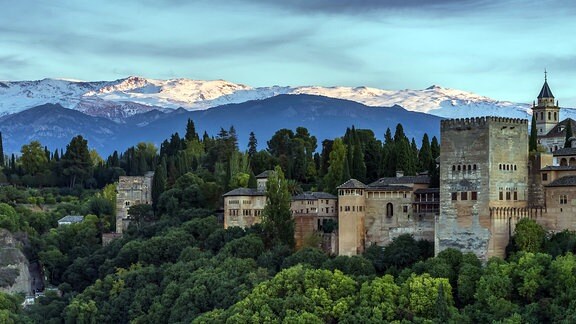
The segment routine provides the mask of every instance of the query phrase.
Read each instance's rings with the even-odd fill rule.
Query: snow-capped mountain
[[[368,106],[387,107],[398,105],[410,111],[422,112],[448,118],[461,118],[488,115],[518,118],[530,118],[530,105],[496,100],[465,91],[434,86],[421,90],[387,90],[365,87],[330,87],[308,86],[291,87],[287,86],[253,87],[221,80],[207,81],[184,79],[161,80],[138,77],[129,77],[113,81],[104,81],[88,82],[54,79],[45,79],[37,81],[24,81],[0,82],[0,115],[7,115],[46,103],[58,103],[64,107],[74,109],[93,116],[105,117],[117,121],[130,116],[155,109],[166,110],[182,107],[188,110],[202,110],[226,104],[265,99],[281,94],[310,94],[355,101]],[[573,110],[562,111],[564,117],[576,116]]]

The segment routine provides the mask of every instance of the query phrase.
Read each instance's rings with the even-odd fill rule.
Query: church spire
[[[539,99],[539,104],[541,100],[542,99],[551,99],[552,105],[554,102],[554,97],[547,82],[547,70],[544,71],[545,77],[545,81],[539,94],[537,98]]]

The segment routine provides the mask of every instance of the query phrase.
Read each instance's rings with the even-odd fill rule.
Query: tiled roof
[[[68,215],[58,220],[58,222],[62,222],[75,223],[82,222],[84,218],[84,216],[74,215]]]
[[[553,138],[560,137],[565,138],[565,132],[566,134],[565,128],[568,122],[570,122],[572,130],[575,131],[576,129],[576,121],[570,118],[566,118],[566,119],[560,122],[549,131],[546,135],[542,136],[537,136],[540,138]]]
[[[266,192],[260,191],[256,190],[258,189],[248,188],[236,188],[224,194],[223,197],[232,196],[264,196]]]
[[[413,176],[391,177],[387,177],[381,178],[367,186],[371,187],[377,187],[393,185],[404,184],[430,184],[430,177],[426,175],[419,175],[417,176]]]
[[[554,98],[554,97],[547,83],[547,81],[545,81],[539,94],[537,98],[541,99],[542,98]]]
[[[336,188],[339,189],[365,189],[366,187],[367,186],[363,183],[355,179],[350,179],[341,185]]]
[[[293,197],[292,199],[295,200],[308,200],[327,199],[337,199],[337,197],[331,194],[323,192],[305,192],[300,194]]]
[[[270,174],[271,173],[275,171],[272,170],[267,170],[261,173],[256,176],[257,179],[264,178],[268,178]]]
[[[576,186],[576,176],[565,176],[555,180],[546,186],[547,187],[557,187],[572,186]]]
[[[553,156],[565,156],[576,155],[576,148],[568,147],[570,148],[561,148],[553,152]]]
[[[440,188],[427,188],[425,189],[418,189],[413,192],[416,194],[433,193],[439,193]]]
[[[390,185],[386,186],[376,186],[378,187],[370,186],[367,189],[367,190],[372,191],[410,191],[413,189],[412,188],[407,186],[401,185]]]
[[[563,171],[576,170],[576,166],[547,166],[543,168],[542,167],[541,171]]]

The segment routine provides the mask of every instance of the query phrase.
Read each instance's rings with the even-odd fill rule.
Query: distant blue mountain
[[[227,129],[234,125],[238,136],[240,150],[246,149],[249,133],[253,130],[259,142],[259,149],[265,148],[267,142],[276,131],[282,128],[294,129],[301,126],[307,128],[311,134],[317,137],[319,145],[323,139],[332,139],[344,135],[346,127],[367,128],[373,130],[376,136],[382,140],[387,127],[394,133],[397,124],[401,123],[407,136],[414,137],[419,145],[424,132],[431,136],[439,136],[440,117],[422,113],[408,111],[399,106],[387,107],[369,107],[356,102],[313,95],[280,95],[266,99],[250,101],[238,104],[229,104],[201,111],[188,111],[181,108],[167,114],[156,110],[126,118],[122,123],[116,123],[104,118],[89,116],[77,111],[50,104],[35,107],[22,112],[0,118],[0,130],[3,135],[5,153],[19,152],[22,145],[37,139],[52,150],[65,147],[73,136],[80,134],[87,139],[90,147],[98,150],[102,156],[106,156],[115,150],[121,151],[140,142],[152,142],[158,145],[175,132],[184,135],[186,122],[188,118],[193,120],[200,135],[205,131],[215,137],[221,128]]]

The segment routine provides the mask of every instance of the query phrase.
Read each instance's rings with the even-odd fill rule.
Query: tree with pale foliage
[[[262,220],[263,228],[268,239],[268,243],[275,245],[279,244],[288,246],[292,248],[295,244],[294,235],[295,224],[290,211],[291,196],[288,188],[288,184],[280,166],[276,166],[274,172],[271,172],[266,185],[266,198],[267,202],[262,214]]]
[[[35,175],[46,169],[48,161],[43,148],[39,141],[33,141],[28,144],[22,146],[21,150],[21,154],[20,161],[22,163],[22,167],[26,173],[31,175]]]

